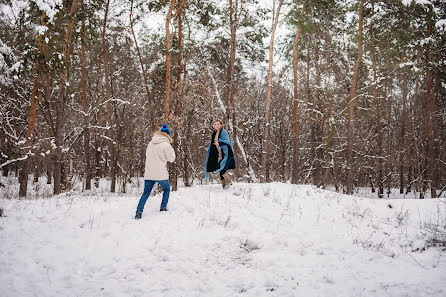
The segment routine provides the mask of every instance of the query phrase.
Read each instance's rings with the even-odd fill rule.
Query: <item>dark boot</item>
[[[143,212],[136,212],[135,219],[138,219],[136,220],[141,219],[142,213]]]
[[[167,211],[169,210],[165,207],[166,208],[160,208],[160,212]]]

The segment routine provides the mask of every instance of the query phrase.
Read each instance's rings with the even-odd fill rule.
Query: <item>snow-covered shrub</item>
[[[263,195],[266,197],[270,195],[271,193],[271,189],[270,185],[266,184],[268,185],[262,186]]]
[[[364,239],[359,237],[354,239],[353,242],[355,244],[361,245],[364,249],[374,251],[380,252],[382,254],[389,257],[394,258],[397,256],[396,253],[389,249],[386,245],[385,239],[378,242],[375,238],[373,238],[374,232],[373,234],[369,236],[370,237]]]
[[[241,242],[241,246],[240,247],[245,250],[245,251],[249,253],[250,252],[254,250],[259,250],[261,248],[260,245],[247,238]]]
[[[242,187],[238,186],[234,186],[233,189],[233,195],[239,197],[237,196],[242,196],[242,195],[244,191],[244,189]]]
[[[434,247],[438,247],[445,251],[446,251],[446,202],[440,201],[443,203],[442,208],[438,203],[437,210],[437,217],[423,223],[422,229],[425,233],[426,237],[426,241],[425,248]]]

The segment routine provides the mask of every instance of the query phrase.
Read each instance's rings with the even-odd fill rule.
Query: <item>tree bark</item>
[[[432,149],[432,158],[433,166],[432,171],[431,192],[433,188],[435,192],[430,194],[433,199],[432,194],[435,194],[435,198],[440,198],[441,194],[437,194],[437,189],[441,191],[446,188],[441,189],[440,186],[441,177],[440,162],[442,159],[442,154],[446,151],[443,149],[441,149],[441,141],[434,141]],[[433,99],[432,105],[435,109],[435,94],[439,94],[438,90],[440,82],[439,81],[439,73],[437,70],[435,73],[435,79],[433,83],[433,96],[432,101]],[[436,140],[439,135],[439,125],[440,121],[433,121],[433,136]],[[434,111],[432,111],[432,117],[434,117]]]
[[[183,12],[182,8],[186,0],[177,2],[177,10],[176,12],[178,24],[178,45],[177,70],[175,89],[174,117],[173,146],[176,155],[178,155],[179,129],[181,125],[180,120],[181,113],[182,109],[182,98],[181,85],[182,87],[181,77],[183,65],[182,64],[182,16]],[[172,191],[177,191],[178,185],[178,166],[174,163],[172,169],[173,173],[172,180]]]
[[[434,138],[433,131],[433,119],[434,99],[432,93],[432,76],[429,63],[430,63],[430,43],[427,43],[425,55],[426,71],[425,75],[426,91],[426,112],[425,116],[427,117],[426,126],[426,137],[427,141],[426,152],[426,165],[428,185],[430,186],[431,194],[431,198],[437,198],[436,189],[433,185],[435,156],[433,145]],[[432,32],[432,25],[429,23],[427,26],[427,39],[431,38]]]
[[[172,16],[175,3],[175,0],[171,0],[169,9],[168,13],[166,17],[165,25],[166,35],[166,64],[165,87],[165,101],[164,112],[163,123],[167,124],[169,118],[170,100],[171,78],[171,51],[172,43],[170,35],[170,23]]]
[[[100,141],[99,136],[97,132],[95,135],[95,149],[94,156],[95,168],[95,172],[94,183],[96,188],[98,188],[100,179],[102,177],[101,166],[101,160],[102,144],[101,139]]]
[[[407,74],[405,73],[402,80],[402,105],[401,124],[401,128],[399,148],[399,164],[400,186],[400,194],[404,194],[404,186],[405,188],[404,180],[405,157],[404,159],[406,144],[405,138],[406,130],[405,122],[406,124],[406,105],[408,90],[408,83]]]
[[[269,45],[269,60],[267,86],[267,92],[265,114],[265,131],[264,135],[263,144],[261,164],[261,178],[263,182],[267,182],[270,180],[269,175],[269,161],[270,149],[269,145],[270,137],[270,129],[271,99],[272,93],[273,61],[274,39],[280,13],[280,10],[284,0],[279,0],[279,4],[276,12],[273,11],[273,21],[271,37]],[[274,13],[276,13],[275,16],[274,18]]]
[[[66,85],[68,73],[69,52],[71,43],[72,33],[74,27],[75,21],[75,17],[78,4],[78,0],[73,0],[71,7],[70,14],[71,19],[67,25],[66,34],[64,41],[63,54],[63,58],[64,66],[61,72],[59,87],[59,91],[58,98],[56,106],[56,128],[55,126],[56,133],[55,137],[56,151],[55,157],[54,188],[54,194],[60,194],[62,189],[62,156],[63,134],[64,114],[64,110],[66,91]]]
[[[186,127],[185,138],[184,142],[183,143],[183,165],[184,179],[184,183],[186,187],[190,186],[189,177],[189,173],[187,164],[189,156],[188,144],[187,143],[190,136],[191,129],[191,125],[193,118],[194,111],[190,110],[188,115],[188,119]]]
[[[230,23],[229,21],[230,27],[230,49],[229,62],[227,71],[226,88],[226,100],[225,104],[227,107],[227,111],[225,117],[225,128],[229,131],[230,126],[230,122],[232,118],[232,115],[234,111],[233,83],[233,68],[235,60],[236,43],[237,15],[238,4],[238,0],[236,0],[235,11],[234,10],[233,1],[229,0],[229,15]],[[235,129],[234,124],[236,123],[232,123],[233,129]]]
[[[377,177],[378,195],[379,199],[383,197],[384,188],[383,181],[383,156],[382,143],[383,139],[382,130],[382,124],[381,119],[382,115],[381,106],[381,101],[377,93],[377,86],[376,55],[375,39],[374,35],[373,26],[373,22],[370,27],[370,33],[372,41],[372,47],[371,51],[372,55],[372,66],[374,83],[373,88],[373,94],[375,105],[377,128]],[[373,1],[372,6],[373,14],[374,12],[374,3]]]
[[[27,127],[25,146],[28,150],[31,150],[32,141],[32,137],[35,129],[35,124],[37,109],[38,98],[37,96],[41,74],[39,59],[39,56],[36,59],[33,77],[34,77],[30,103],[30,109],[28,119],[28,129]],[[27,193],[27,187],[29,172],[30,161],[31,160],[27,159],[23,161],[22,169],[20,173],[19,182],[20,183],[19,190],[19,197],[26,197]],[[39,54],[43,52],[44,45],[45,33],[39,35],[38,50]],[[44,27],[46,24],[45,22],[46,14],[42,13],[41,19],[41,23]],[[26,153],[29,154],[29,152]]]
[[[391,191],[391,183],[393,172],[393,167],[392,148],[393,150],[392,143],[392,129],[389,128],[392,127],[392,99],[393,95],[391,83],[391,79],[387,79],[387,86],[386,91],[387,105],[387,146],[386,171],[387,195],[389,198]]]
[[[347,194],[353,194],[353,179],[352,174],[353,168],[353,139],[354,119],[355,97],[356,85],[358,77],[359,69],[361,63],[362,57],[363,35],[363,18],[364,4],[365,0],[361,0],[359,13],[358,26],[359,26],[358,33],[358,56],[355,64],[354,71],[350,88],[349,100],[348,129],[347,135],[348,139],[347,146],[347,170],[346,174],[347,188]]]
[[[299,124],[298,93],[298,45],[301,35],[302,29],[299,25],[297,31],[293,44],[292,53],[293,75],[293,111],[294,133],[293,158],[292,165],[292,183],[296,184],[298,181],[298,174],[299,170],[298,166],[299,158]],[[305,11],[305,4],[303,4],[302,15],[304,15]]]
[[[106,93],[105,101],[107,106],[107,120],[109,125],[111,125],[111,122],[110,122],[112,110],[110,101],[111,95],[110,85],[109,82],[109,73],[108,64],[107,51],[106,30],[107,18],[108,16],[110,0],[107,0],[105,13],[104,17],[104,21],[102,33],[102,52],[104,68],[104,81]]]
[[[89,108],[87,98],[87,84],[86,55],[85,53],[86,49],[86,34],[85,21],[85,17],[86,16],[82,17],[81,32],[81,44],[82,42],[81,51],[81,92],[82,104],[84,115],[84,131],[83,135],[84,139],[84,146],[85,168],[85,190],[91,190],[91,182],[92,178],[91,165],[90,158],[91,160],[90,147],[90,133],[88,111]],[[85,12],[85,7],[84,0],[82,0],[81,5],[83,12]]]
[[[328,176],[329,171],[331,166],[332,170],[334,165],[330,165],[330,160],[334,160],[330,153],[330,147],[332,142],[333,136],[333,131],[334,119],[332,118],[333,110],[333,100],[331,96],[330,96],[328,104],[327,117],[327,131],[326,142],[324,146],[324,170],[320,186],[323,188],[325,188]]]
[[[232,136],[235,140],[237,137],[237,131],[235,110],[234,101],[234,89],[233,76],[235,59],[236,49],[236,36],[238,21],[238,14],[239,0],[235,0],[235,10],[233,4],[233,0],[229,0],[230,10],[230,30],[231,34],[230,39],[230,56],[227,73],[226,92],[226,102],[227,110],[225,123],[226,129],[232,133]],[[233,146],[233,153],[235,157],[237,153],[237,147]],[[238,170],[236,168],[234,171],[237,175]],[[232,131],[229,129],[232,128]]]
[[[415,153],[416,166],[417,176],[417,188],[420,194],[420,199],[424,199],[424,194],[423,183],[424,185],[423,177],[423,173],[425,160],[423,150],[418,148],[418,139],[416,138],[416,134],[415,121],[417,121],[417,113],[419,102],[419,91],[420,79],[418,74],[416,75],[415,92],[415,104],[414,113],[412,121],[413,130],[414,144],[416,150]],[[420,65],[421,55],[420,46],[417,49],[417,65]],[[421,156],[421,161],[420,159]]]
[[[116,148],[114,142],[114,138],[113,111],[113,107],[110,101],[111,97],[111,92],[109,75],[108,60],[107,54],[108,50],[107,48],[106,33],[107,16],[108,16],[110,0],[108,0],[106,4],[106,8],[104,18],[104,22],[102,34],[102,50],[104,69],[104,81],[106,93],[105,98],[107,109],[107,124],[109,133],[109,139],[110,167],[111,188],[110,190],[113,194],[116,190],[116,175],[117,171],[116,152]]]
[[[150,123],[152,132],[153,132],[155,128],[153,111],[153,107],[150,93],[148,83],[147,75],[144,66],[141,53],[137,42],[136,36],[134,32],[133,25],[133,0],[131,0],[130,21],[130,23],[132,34],[140,63],[143,75],[143,78],[145,86],[147,97],[149,109]]]

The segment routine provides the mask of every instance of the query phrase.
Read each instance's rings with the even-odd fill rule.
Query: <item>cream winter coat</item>
[[[167,162],[173,162],[175,159],[175,154],[174,150],[171,145],[172,140],[168,134],[160,131],[156,131],[147,147],[146,152],[145,172],[144,177],[145,180],[156,180],[156,181],[169,179],[169,176],[167,168]]]

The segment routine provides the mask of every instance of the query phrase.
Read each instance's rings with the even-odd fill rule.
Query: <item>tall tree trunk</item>
[[[435,154],[433,147],[434,143],[433,126],[433,118],[434,100],[432,92],[432,76],[430,66],[430,43],[427,43],[425,55],[426,71],[425,75],[426,89],[426,112],[425,117],[427,117],[426,126],[426,137],[427,141],[426,152],[426,172],[428,184],[430,186],[431,194],[431,198],[437,198],[436,189],[433,185],[434,173]],[[427,26],[427,34],[426,38],[429,39],[432,34],[432,25],[429,23]]]
[[[442,195],[437,194],[437,189],[441,191],[440,186],[441,174],[439,169],[440,161],[442,158],[442,154],[445,151],[440,149],[441,141],[434,141],[432,149],[432,161],[433,169],[432,167],[431,190],[431,198],[438,198]],[[435,80],[433,83],[433,92],[432,105],[435,109],[435,94],[440,94],[438,93],[439,83],[439,73],[440,72],[436,71],[435,76]],[[440,121],[433,121],[433,136],[436,140],[439,135],[439,129]],[[434,116],[434,112],[432,109],[432,117]],[[434,193],[435,197],[432,196]]]
[[[329,98],[327,114],[327,131],[326,142],[324,146],[324,170],[320,186],[324,188],[325,188],[328,176],[329,170],[330,172],[330,166],[332,169],[334,164],[330,165],[330,160],[334,160],[330,153],[330,147],[332,142],[333,136],[333,128],[334,122],[332,118],[333,108],[333,100],[331,95]]]
[[[134,157],[133,159],[135,148],[135,126],[132,122],[129,138],[129,142],[128,140],[130,146],[129,153],[130,153],[129,162],[129,166],[128,175],[130,181],[133,176],[134,176],[134,166],[135,168],[134,161]]]
[[[147,96],[149,113],[150,119],[151,130],[154,131],[155,127],[154,121],[153,108],[151,97],[149,89],[147,75],[144,66],[141,53],[139,48],[133,26],[133,0],[131,0],[130,21],[131,30],[138,56],[142,71]]]
[[[190,186],[189,177],[189,173],[187,164],[189,156],[189,151],[187,146],[189,137],[190,137],[191,127],[194,111],[190,109],[188,116],[188,120],[186,126],[185,139],[183,143],[183,165],[184,179],[184,183],[186,187]]]
[[[95,172],[94,183],[96,188],[98,188],[100,179],[102,177],[101,166],[101,157],[102,147],[102,143],[98,134],[98,131],[95,135],[95,151],[94,158],[95,164]]]
[[[104,21],[102,33],[102,55],[104,67],[104,83],[106,92],[105,96],[105,100],[107,107],[107,119],[108,123],[107,124],[111,125],[112,110],[110,101],[111,95],[110,85],[109,78],[108,59],[107,54],[108,48],[107,50],[106,32],[107,18],[108,16],[110,0],[107,0],[105,13],[104,17]]]
[[[314,164],[312,172],[312,181],[314,185],[320,185],[322,179],[321,172],[322,168],[321,164],[322,156],[322,151],[321,147],[322,141],[322,128],[321,119],[316,116],[313,120],[313,124],[311,130],[313,134],[312,136],[313,164]],[[313,104],[313,108],[318,111],[322,112],[321,101],[320,97],[322,86],[321,82],[320,59],[320,51],[318,47],[315,47],[314,52],[315,76],[314,83]]]
[[[116,148],[114,142],[114,134],[113,111],[113,107],[111,102],[111,93],[109,73],[108,60],[107,54],[108,52],[106,37],[106,28],[107,20],[109,9],[110,0],[108,0],[106,4],[106,8],[104,17],[104,21],[102,35],[102,50],[104,69],[104,81],[106,93],[105,98],[107,109],[107,122],[109,138],[110,140],[108,141],[109,145],[110,161],[110,169],[111,187],[110,191],[114,193],[116,190],[116,175],[117,171],[116,152]]]
[[[377,83],[378,85],[377,76],[376,53],[375,40],[373,28],[373,22],[370,27],[370,33],[372,41],[372,47],[371,51],[372,55],[372,66],[374,83],[373,88],[373,94],[375,105],[377,128],[377,177],[378,195],[379,199],[383,197],[384,188],[383,181],[383,158],[382,141],[383,143],[382,127],[381,116],[382,118],[381,104],[381,100],[377,93]],[[372,9],[374,14],[374,2],[372,2]]]
[[[391,183],[393,172],[393,165],[392,148],[393,150],[392,143],[392,129],[389,127],[392,127],[392,100],[393,96],[392,87],[392,79],[388,77],[387,82],[386,94],[387,102],[387,128],[388,126],[387,133],[387,148],[386,169],[387,173],[386,177],[387,189],[387,195],[389,198],[391,191]]]
[[[226,92],[226,102],[227,110],[225,124],[227,130],[232,127],[232,136],[234,139],[237,137],[236,132],[235,109],[234,104],[234,97],[233,70],[235,61],[236,47],[236,34],[238,22],[238,12],[239,0],[235,0],[235,10],[233,4],[233,0],[229,0],[230,15],[230,34],[231,32],[230,41],[230,57],[227,71]],[[233,155],[236,156],[236,151],[237,147],[235,145],[234,148]],[[237,172],[237,170],[234,171]]]
[[[91,185],[92,173],[91,169],[90,138],[90,134],[89,121],[88,110],[89,108],[87,98],[87,82],[86,57],[85,53],[86,49],[86,38],[85,17],[82,17],[81,32],[81,44],[82,42],[81,51],[81,92],[82,103],[84,115],[84,131],[83,135],[84,139],[84,144],[85,170],[85,190],[91,190]],[[85,12],[85,7],[84,0],[82,0],[81,5],[83,12]]]
[[[335,123],[333,116],[333,99],[329,92],[329,85],[325,85],[325,94],[327,94],[328,106],[324,108],[327,109],[327,113],[325,123],[326,121],[325,129],[326,131],[325,144],[323,139],[320,140],[323,144],[323,155],[322,157],[324,160],[321,181],[319,186],[325,189],[329,171],[333,171],[335,158],[334,160],[333,155],[330,150],[332,142],[333,136],[333,131]],[[329,65],[331,61],[331,51],[327,50],[324,55],[326,65]]]
[[[412,123],[413,135],[413,141],[415,149],[416,171],[417,176],[416,181],[417,179],[416,186],[416,190],[418,190],[420,194],[420,199],[424,199],[423,181],[424,157],[423,150],[419,148],[419,140],[416,136],[416,129],[415,124],[418,120],[418,114],[417,112],[419,107],[420,101],[419,91],[420,79],[418,74],[416,75],[415,92],[415,107],[413,113]],[[418,45],[417,50],[417,66],[420,66],[421,54],[420,48]]]
[[[364,4],[365,0],[361,0],[359,11],[359,15],[358,24],[359,27],[358,32],[358,55],[354,69],[351,86],[350,85],[349,103],[348,125],[347,144],[347,170],[346,174],[347,190],[347,194],[352,194],[353,192],[353,161],[353,137],[354,121],[355,95],[357,79],[358,79],[359,68],[361,64],[362,57],[363,35],[363,18]]]
[[[38,99],[37,95],[38,91],[41,74],[39,59],[40,58],[36,58],[35,66],[33,76],[33,85],[31,95],[29,116],[28,117],[28,126],[26,134],[26,138],[25,147],[31,151],[32,137],[34,132],[35,126],[36,115]],[[23,161],[22,169],[20,173],[19,180],[20,185],[19,188],[19,197],[26,197],[27,193],[27,187],[29,172],[30,162],[29,158]],[[38,50],[39,53],[42,53],[45,43],[45,33],[39,35]],[[45,20],[46,18],[46,14],[42,12],[41,21],[42,26],[46,26]],[[29,152],[26,153],[29,154]]]
[[[294,142],[293,149],[292,172],[292,183],[296,184],[298,181],[298,174],[299,170],[298,166],[299,158],[299,120],[298,97],[298,55],[299,57],[298,49],[298,45],[301,35],[302,29],[299,25],[297,31],[293,44],[292,53],[293,75],[293,114],[292,116],[294,124]],[[305,11],[305,4],[303,4],[302,15],[304,15]]]
[[[166,35],[166,64],[165,87],[165,101],[164,112],[163,123],[167,124],[169,118],[170,100],[171,78],[171,51],[172,43],[170,35],[170,23],[172,16],[175,3],[175,0],[171,0],[169,9],[168,13],[166,17],[165,25]]]
[[[69,51],[71,43],[72,35],[73,30],[75,22],[75,17],[78,4],[78,0],[73,0],[71,7],[70,14],[70,20],[67,26],[65,38],[64,40],[63,55],[64,66],[61,72],[60,78],[58,99],[56,106],[56,128],[55,126],[56,133],[55,138],[56,150],[55,161],[54,184],[54,194],[60,194],[62,189],[62,154],[63,134],[64,114],[64,110],[66,91],[66,85],[68,73]]]
[[[178,45],[177,70],[175,89],[174,119],[173,143],[173,147],[176,155],[178,155],[179,135],[179,129],[181,126],[180,119],[182,108],[181,76],[183,67],[182,62],[182,16],[183,12],[182,8],[186,0],[177,2],[177,10],[176,12],[178,24]],[[172,170],[172,191],[177,191],[178,183],[178,167],[174,163]]]
[[[399,147],[400,145],[399,154],[399,159],[400,189],[400,194],[404,194],[404,171],[405,159],[404,157],[406,153],[406,143],[405,139],[406,129],[405,122],[406,124],[406,103],[408,91],[408,83],[407,74],[405,73],[403,74],[402,97],[402,104],[401,127],[400,140]]]
[[[236,0],[235,10],[233,4],[233,0],[229,0],[230,37],[230,49],[229,62],[227,71],[226,88],[226,100],[225,104],[227,107],[227,111],[225,117],[225,127],[229,132],[230,125],[230,121],[232,117],[232,113],[234,112],[233,99],[234,101],[233,94],[233,68],[235,60],[236,44],[237,15],[238,5],[238,0]]]
[[[284,0],[279,0],[279,4],[276,13],[273,8],[273,22],[270,42],[269,45],[269,64],[268,68],[267,91],[266,103],[265,118],[265,131],[264,135],[263,144],[261,164],[261,178],[263,182],[267,182],[270,180],[269,175],[269,161],[270,149],[269,145],[270,139],[270,129],[271,99],[272,93],[273,61],[274,39],[280,13],[280,10]],[[275,18],[274,16],[275,12]]]
[[[312,95],[312,91],[310,87],[310,68],[312,67],[311,62],[311,56],[313,53],[314,48],[310,36],[306,35],[306,47],[307,51],[306,54],[305,85],[305,93],[307,102],[313,104]],[[314,119],[310,118],[307,122],[309,127],[309,135],[310,155],[313,156],[314,152],[314,142],[311,140],[314,123]],[[305,183],[313,169],[314,161],[309,161],[310,169],[308,172],[308,175],[303,179]],[[310,159],[314,160],[314,158]]]

